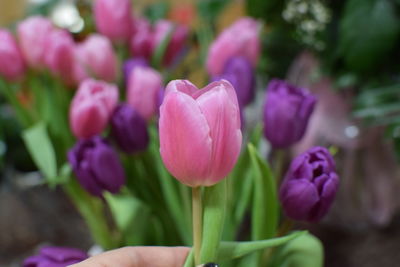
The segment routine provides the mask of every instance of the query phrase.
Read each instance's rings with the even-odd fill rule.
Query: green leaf
[[[340,22],[340,26],[338,50],[344,57],[348,67],[357,71],[364,71],[373,69],[385,56],[392,49],[393,49],[399,34],[399,21],[396,16],[395,9],[392,2],[388,0],[347,0],[343,17]]]
[[[186,259],[185,263],[183,267],[193,267],[194,265],[194,249],[192,248],[189,253]]]
[[[23,139],[27,148],[35,163],[43,174],[47,180],[51,184],[57,184],[57,168],[55,155],[53,146],[48,135],[45,124],[40,122],[30,128],[26,129],[22,134]]]
[[[252,213],[252,240],[257,240],[269,238],[275,236],[278,220],[278,204],[276,190],[276,184],[271,171],[267,162],[262,159],[253,145],[249,143],[248,148],[252,165],[252,169],[254,181],[254,193]]]
[[[204,207],[203,220],[203,236],[200,256],[201,262],[211,262],[215,261],[221,238],[224,224],[225,213],[226,209],[227,195],[227,186],[226,179],[215,185],[210,187],[206,187],[204,191],[204,199],[203,203]]]
[[[264,240],[244,242],[221,242],[219,251],[218,252],[218,261],[223,261],[241,257],[254,252],[268,248],[282,245],[288,242],[305,234],[307,231],[303,231],[299,232],[295,232],[287,236],[270,239]]]
[[[272,262],[271,266],[274,267],[322,267],[323,265],[324,254],[323,251],[323,246],[319,239],[308,233],[297,238],[288,242],[275,253]]]
[[[116,224],[118,228],[121,232],[125,241],[126,241],[127,245],[137,245],[142,244],[143,235],[146,233],[145,230],[148,225],[148,217],[150,213],[149,209],[139,200],[133,196],[129,194],[123,194],[114,195],[110,193],[104,193],[104,196],[109,206],[114,219]]]

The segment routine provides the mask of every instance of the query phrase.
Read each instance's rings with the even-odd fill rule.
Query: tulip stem
[[[192,190],[192,213],[193,223],[192,221],[193,227],[193,238],[194,250],[195,264],[196,266],[200,264],[200,251],[202,240],[202,205],[201,188],[199,187],[193,187]]]

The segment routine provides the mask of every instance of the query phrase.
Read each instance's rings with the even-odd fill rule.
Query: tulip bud
[[[338,176],[335,170],[335,164],[333,159],[328,150],[322,147],[314,147],[305,152],[294,159],[290,167],[280,188],[279,196],[284,210],[287,216],[293,219],[302,221],[315,222],[319,221],[328,211],[335,197],[339,182]]]
[[[118,62],[111,43],[108,38],[98,34],[92,34],[82,43],[78,45],[77,49],[77,53],[78,59],[81,62],[88,73],[97,78],[105,81],[112,82],[117,79],[117,67]]]
[[[0,29],[0,75],[4,77],[9,80],[16,80],[20,78],[24,74],[25,70],[25,64],[22,57],[21,53],[14,38],[10,32],[6,30]]]
[[[45,45],[46,38],[54,29],[50,20],[40,16],[33,16],[35,17],[30,17],[19,23],[17,28],[18,38],[22,53],[25,60],[30,67],[35,68],[42,68],[45,64],[45,55],[47,52]]]
[[[114,85],[91,79],[86,79],[81,84],[71,103],[69,115],[70,122],[70,126],[74,135],[78,138],[88,138],[100,133],[105,128],[110,117],[118,101],[118,88]]]
[[[111,118],[111,135],[118,145],[120,149],[127,153],[133,153],[145,150],[149,142],[149,138],[147,130],[147,125],[145,120],[141,116],[134,108],[129,105],[125,104],[120,104],[115,110]]]
[[[153,53],[158,48],[156,47],[160,46],[170,33],[171,34],[170,38],[171,38],[166,48],[164,56],[163,61],[162,61],[164,65],[171,65],[183,49],[186,40],[188,35],[188,28],[183,25],[179,25],[175,26],[172,22],[165,20],[158,20],[154,27],[154,32],[152,42]]]
[[[304,89],[298,88],[280,80],[274,79],[268,85],[264,110],[264,134],[274,148],[287,148],[300,140],[303,136],[307,127],[310,116],[313,112],[316,101],[316,97]]]
[[[211,45],[209,51],[206,64],[209,74],[213,76],[217,75],[221,75],[228,60],[233,57],[239,56],[243,56],[251,63],[252,67],[255,67],[259,57],[260,49],[259,30],[260,26],[258,22],[251,18],[241,18],[228,28],[223,31]]]
[[[126,60],[123,65],[123,71],[125,83],[126,83],[127,85],[130,74],[134,68],[139,67],[149,67],[148,62],[143,58],[133,58]]]
[[[65,247],[44,247],[40,249],[40,250],[38,255],[31,256],[24,261],[23,267],[31,267],[54,266],[68,266],[73,264],[78,263],[88,258],[88,255],[84,252],[78,249]]]
[[[96,0],[94,4],[94,14],[96,27],[98,32],[114,41],[125,41],[129,40],[131,34],[132,28],[132,17],[131,13],[132,9],[130,0]]]
[[[225,79],[232,83],[235,89],[236,93],[238,97],[239,105],[243,107],[251,103],[254,97],[255,78],[251,64],[245,57],[234,57],[228,60],[222,75],[214,77],[213,80]]]
[[[54,30],[46,37],[45,48],[46,49],[45,56],[45,63],[53,73],[61,77],[63,81],[71,85],[75,83],[75,68],[76,64],[75,57],[75,45],[72,37],[67,31],[63,30]]]
[[[79,182],[88,192],[95,196],[102,196],[102,191],[108,191],[116,194],[125,183],[125,177],[124,170],[120,162],[117,154],[107,142],[99,136],[96,136],[89,139],[79,140],[75,145],[68,153],[68,159]]]
[[[192,187],[214,185],[227,176],[234,166],[239,155],[242,141],[242,136],[240,128],[240,122],[239,107],[235,91],[231,84],[224,80],[212,83],[201,90],[188,81],[182,80],[174,80],[167,85],[164,100],[160,108],[159,132],[160,140],[160,152],[164,163],[169,172],[181,182]]]
[[[159,72],[151,68],[145,67],[136,67],[130,74],[128,82],[127,102],[138,111],[141,116],[148,120],[157,113],[157,101],[159,89],[162,87],[162,78]]]

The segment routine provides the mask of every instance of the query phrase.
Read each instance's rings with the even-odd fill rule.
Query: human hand
[[[69,267],[179,267],[183,266],[190,249],[187,247],[145,247],[126,247],[114,250],[108,251],[90,258],[77,264],[72,265]]]

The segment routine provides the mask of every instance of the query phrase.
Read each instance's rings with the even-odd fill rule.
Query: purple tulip
[[[307,90],[293,86],[282,80],[273,79],[268,86],[264,110],[264,134],[274,148],[287,148],[300,140],[303,136],[307,127],[310,116],[313,112],[316,101],[316,97],[308,92]]]
[[[22,267],[65,267],[73,264],[78,263],[88,258],[88,255],[84,252],[78,249],[65,247],[43,247],[39,252],[39,254],[30,257],[25,260]]]
[[[101,197],[103,191],[108,191],[112,193],[117,193],[124,184],[125,182],[125,177],[124,170],[120,162],[117,154],[107,142],[99,136],[96,136],[89,139],[78,141],[74,147],[68,152],[68,159],[79,182],[87,191],[93,195]]]
[[[293,219],[302,221],[315,222],[319,221],[328,211],[335,197],[339,182],[338,176],[335,170],[335,162],[327,149],[322,147],[314,147],[295,158],[293,161],[280,188],[279,196],[286,215]]]
[[[213,78],[213,81],[224,79],[228,80],[234,86],[238,99],[240,107],[243,107],[250,104],[254,97],[255,78],[252,65],[245,57],[232,57],[227,63],[222,74]]]
[[[143,150],[145,150],[149,142],[149,136],[147,130],[147,125],[145,120],[134,108],[127,104],[120,104],[115,110],[112,116],[111,121],[111,134],[113,138],[121,149],[122,150],[127,153],[134,153]]]
[[[146,59],[141,57],[139,58],[133,58],[129,59],[124,62],[123,67],[124,80],[126,84],[127,84],[129,77],[130,74],[133,69],[137,67],[149,67],[149,65]]]

